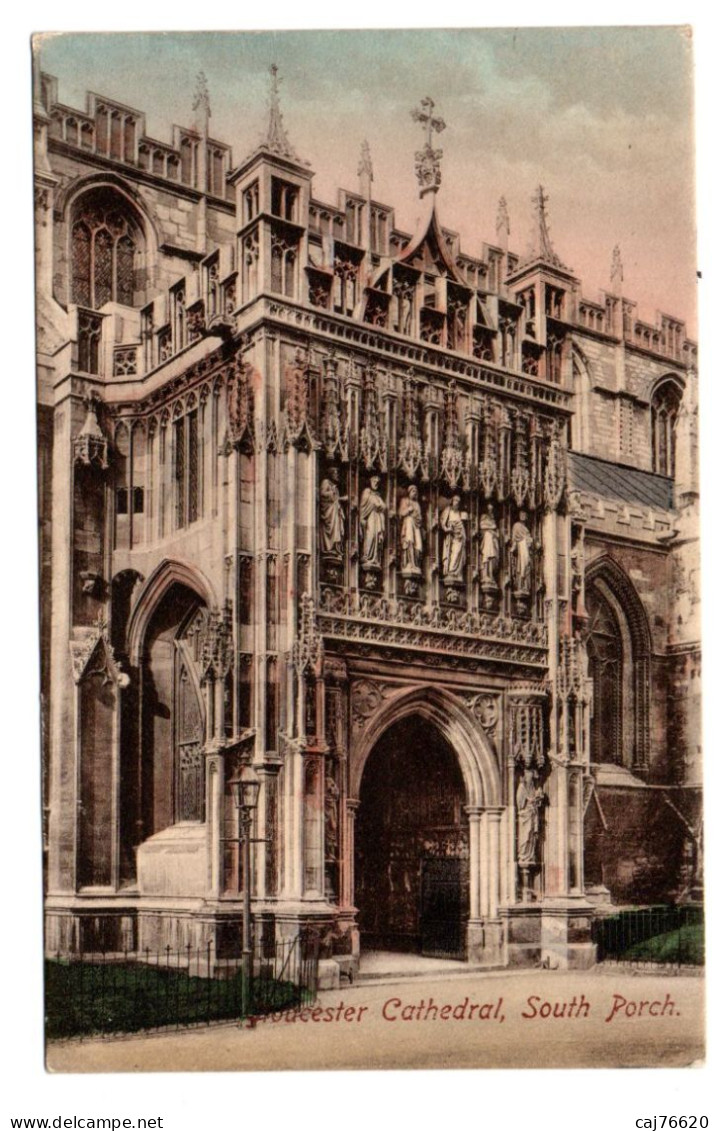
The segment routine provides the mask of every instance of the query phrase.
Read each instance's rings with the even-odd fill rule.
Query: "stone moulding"
[[[364,596],[355,603],[349,593],[333,593],[325,589],[321,596],[318,628],[324,637],[458,656],[529,665],[547,668],[548,633],[545,625],[531,622],[527,623],[483,614],[436,608],[429,610],[414,603]]]
[[[368,324],[364,326],[339,318],[332,319],[318,311],[316,315],[302,307],[268,298],[259,316],[277,320],[280,325],[301,326],[305,330],[333,336],[360,346],[363,350],[375,350],[404,359],[414,364],[438,368],[462,377],[501,389],[515,396],[549,404],[568,412],[570,408],[569,394],[557,386],[550,386],[530,380],[526,374],[516,374],[488,368],[473,362],[469,357],[454,355],[439,347],[435,349],[380,331]]]

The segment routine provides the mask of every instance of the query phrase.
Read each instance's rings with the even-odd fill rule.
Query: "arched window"
[[[593,681],[594,697],[591,731],[591,758],[593,762],[623,764],[622,703],[623,669],[624,663],[622,637],[616,617],[608,602],[596,587],[592,586],[587,591],[586,603],[589,620],[587,647],[590,675]]]
[[[142,234],[131,208],[120,194],[109,188],[100,188],[84,194],[76,204],[73,211],[71,231],[71,302],[94,309],[99,309],[110,300],[130,307],[135,302],[137,256],[142,247]]]
[[[661,382],[657,387],[651,400],[652,460],[653,470],[658,473],[673,477],[675,473],[675,427],[682,395],[681,386],[674,380],[670,378]]]
[[[652,644],[646,612],[639,596],[629,577],[614,559],[607,555],[591,563],[586,572],[586,605],[589,619],[588,626],[587,650],[594,692],[590,758],[592,762],[613,762],[639,773],[646,772],[650,762],[650,712],[652,675],[651,666]]]

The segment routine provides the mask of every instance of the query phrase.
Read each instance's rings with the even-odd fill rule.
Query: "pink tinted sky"
[[[584,295],[597,299],[608,284],[612,249],[619,243],[624,264],[624,293],[639,302],[639,315],[653,322],[657,309],[686,320],[689,334],[696,331],[696,269],[694,192],[693,70],[690,32],[678,27],[556,29],[115,34],[64,34],[41,39],[40,65],[60,80],[59,99],[82,108],[86,89],[127,103],[146,113],[149,134],[168,141],[172,123],[191,124],[195,74],[204,69],[210,89],[213,135],[232,145],[235,164],[255,146],[266,120],[269,64],[275,60],[280,68],[283,117],[294,147],[315,169],[314,194],[332,203],[340,186],[354,188],[361,141],[369,140],[374,168],[373,196],[395,208],[397,225],[412,232],[419,209],[412,160],[423,139],[409,112],[424,95],[431,94],[448,126],[441,136],[443,181],[438,202],[442,224],[460,232],[463,251],[479,255],[482,241],[494,242],[497,200],[506,196],[511,222],[510,247],[523,255],[532,238],[531,196],[540,181],[548,192],[550,233],[557,253],[582,278]]]

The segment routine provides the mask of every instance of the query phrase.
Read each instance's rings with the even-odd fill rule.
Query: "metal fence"
[[[244,976],[242,957],[219,957],[212,942],[203,947],[122,952],[82,953],[68,957],[47,957],[45,968],[46,1035],[50,1039],[124,1033],[207,1024],[214,1021],[252,1020],[256,1017],[306,1006],[316,999],[319,946],[315,935],[300,935],[291,940],[266,944],[253,951]]]
[[[595,919],[592,930],[593,940],[597,947],[597,962],[614,962],[641,967],[700,967],[704,965],[704,908],[697,905],[667,905],[624,910]]]

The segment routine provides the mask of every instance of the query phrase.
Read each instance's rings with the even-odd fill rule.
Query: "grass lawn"
[[[130,1032],[151,1028],[241,1017],[241,981],[239,972],[230,979],[215,979],[190,976],[182,970],[122,962],[97,964],[48,960],[45,964],[46,1035],[48,1039],[113,1032]],[[260,1014],[287,1008],[300,1003],[307,993],[291,983],[263,979],[254,986],[249,1013]]]
[[[645,940],[632,946],[620,956],[629,960],[648,961],[671,965],[671,964],[704,965],[704,925],[700,923],[683,927]]]

